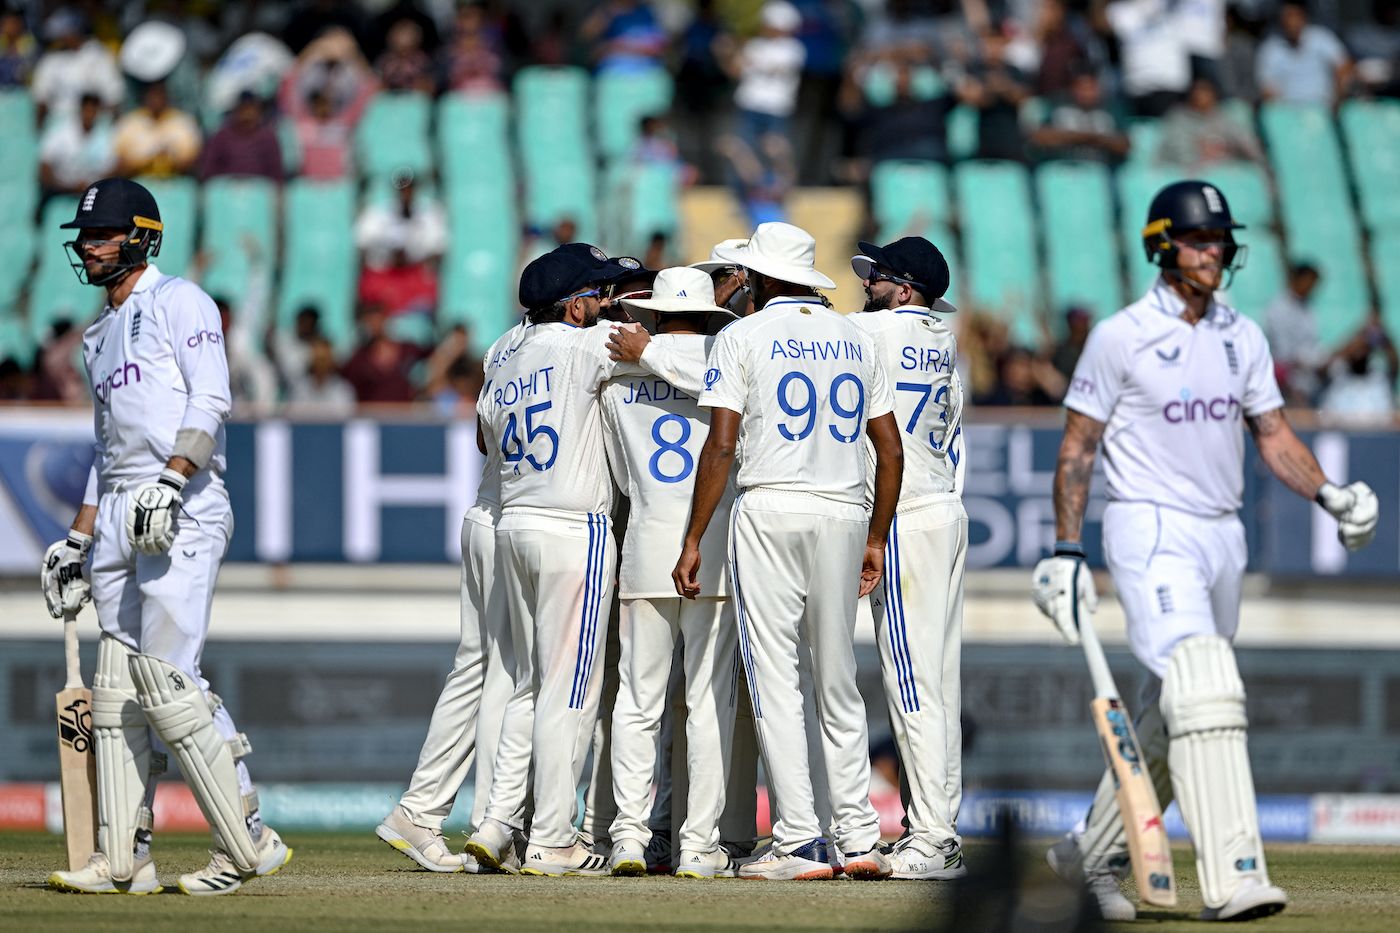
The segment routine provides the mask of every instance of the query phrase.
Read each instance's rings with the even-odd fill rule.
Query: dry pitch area
[[[559,879],[433,875],[419,870],[370,835],[289,834],[297,856],[279,875],[251,883],[234,896],[200,899],[174,894],[141,897],[65,895],[48,891],[42,883],[61,858],[61,841],[52,835],[0,833],[0,928],[18,931],[58,930],[91,933],[110,930],[166,931],[419,929],[469,927],[496,931],[567,930],[720,930],[724,929],[882,931],[944,928],[952,912],[952,885],[935,883],[687,881],[668,878],[626,879]],[[1248,927],[1263,931],[1391,931],[1400,912],[1400,849],[1275,846],[1267,850],[1273,875],[1294,900],[1287,912]],[[1178,911],[1145,911],[1141,923],[1120,928],[1160,932],[1204,929],[1194,919],[1198,904],[1189,850],[1176,850],[1183,905]],[[204,837],[168,836],[157,839],[161,878],[167,882],[204,862]],[[1024,905],[1053,903],[1037,845],[1022,851],[1028,891]],[[982,879],[967,891],[982,906],[1007,904],[1005,885]],[[972,844],[967,853],[974,868],[994,859],[989,846]],[[984,926],[959,922],[959,933],[975,933]]]

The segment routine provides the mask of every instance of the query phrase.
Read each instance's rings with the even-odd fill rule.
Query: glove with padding
[[[166,468],[155,482],[142,485],[130,496],[126,520],[128,541],[141,553],[152,557],[166,553],[173,542],[176,531],[176,515],[182,504],[181,493],[188,479],[174,469]]]
[[[91,597],[90,583],[82,576],[82,569],[92,545],[93,537],[78,531],[70,530],[66,539],[53,544],[47,549],[41,567],[41,584],[48,610],[51,616],[56,619],[66,614],[76,614]]]
[[[1340,488],[1330,482],[1321,485],[1315,500],[1339,521],[1338,538],[1348,550],[1355,551],[1369,544],[1374,537],[1379,515],[1377,496],[1365,482],[1355,482]]]
[[[1079,617],[1081,612],[1092,612],[1097,609],[1098,598],[1091,572],[1087,565],[1082,545],[1075,542],[1055,542],[1054,556],[1042,560],[1036,565],[1033,576],[1033,598],[1040,611],[1053,621],[1069,645],[1079,644]]]

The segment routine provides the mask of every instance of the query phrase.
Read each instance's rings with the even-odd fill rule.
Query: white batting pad
[[[210,700],[191,676],[164,661],[149,655],[132,654],[129,664],[139,699],[152,728],[176,755],[185,779],[210,826],[214,829],[236,866],[245,874],[255,871],[258,864],[258,851],[246,825],[244,807],[235,762],[229,744],[214,725]]]
[[[118,640],[105,634],[99,639],[97,664],[92,689],[92,728],[95,748],[98,813],[98,845],[109,861],[112,878],[120,882],[130,881],[134,871],[133,845],[146,785],[151,769],[151,744],[146,718],[140,706],[128,666],[131,650]]]
[[[1161,707],[1171,737],[1169,759],[1172,781],[1184,820],[1194,841],[1202,898],[1207,907],[1218,908],[1227,903],[1245,878],[1254,878],[1264,885],[1269,883],[1259,831],[1253,783],[1246,743],[1245,692],[1230,644],[1218,635],[1198,635],[1182,640],[1173,650],[1163,682]]]

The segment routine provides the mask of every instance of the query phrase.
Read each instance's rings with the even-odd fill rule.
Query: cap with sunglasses
[[[940,313],[955,313],[957,308],[943,298],[951,283],[949,266],[941,251],[924,237],[905,237],[883,247],[863,241],[858,243],[861,253],[851,259],[852,270],[863,280],[881,278],[909,285],[921,294],[928,303],[931,310]]]
[[[587,244],[572,243],[561,246],[529,263],[522,272],[519,287],[519,300],[522,307],[531,310],[545,308],[572,295],[590,285],[606,283],[617,276],[621,267],[600,250]]]

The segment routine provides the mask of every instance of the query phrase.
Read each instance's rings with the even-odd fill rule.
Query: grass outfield
[[[290,930],[423,929],[467,926],[511,933],[529,930],[718,930],[722,929],[888,931],[936,928],[950,917],[952,885],[936,883],[688,881],[676,879],[558,879],[428,874],[369,835],[288,834],[297,855],[277,876],[255,881],[233,896],[199,899],[177,895],[134,897],[71,895],[48,891],[43,881],[63,856],[59,837],[34,833],[0,833],[0,925],[9,930],[154,931]],[[1400,912],[1399,849],[1273,846],[1267,851],[1273,877],[1293,898],[1287,911],[1252,927],[1272,931],[1391,931]],[[1183,905],[1179,910],[1143,912],[1153,933],[1202,929],[1193,919],[1199,907],[1189,849],[1177,848],[1176,861]],[[161,880],[172,885],[178,874],[204,864],[205,837],[168,835],[157,840]],[[1034,889],[1024,902],[1044,905],[1048,878],[1037,848],[1024,850],[1027,881]],[[970,844],[967,855],[974,869],[992,856],[987,845]],[[985,899],[1000,903],[1005,896],[992,884]],[[979,926],[959,923],[960,933],[975,933]]]

